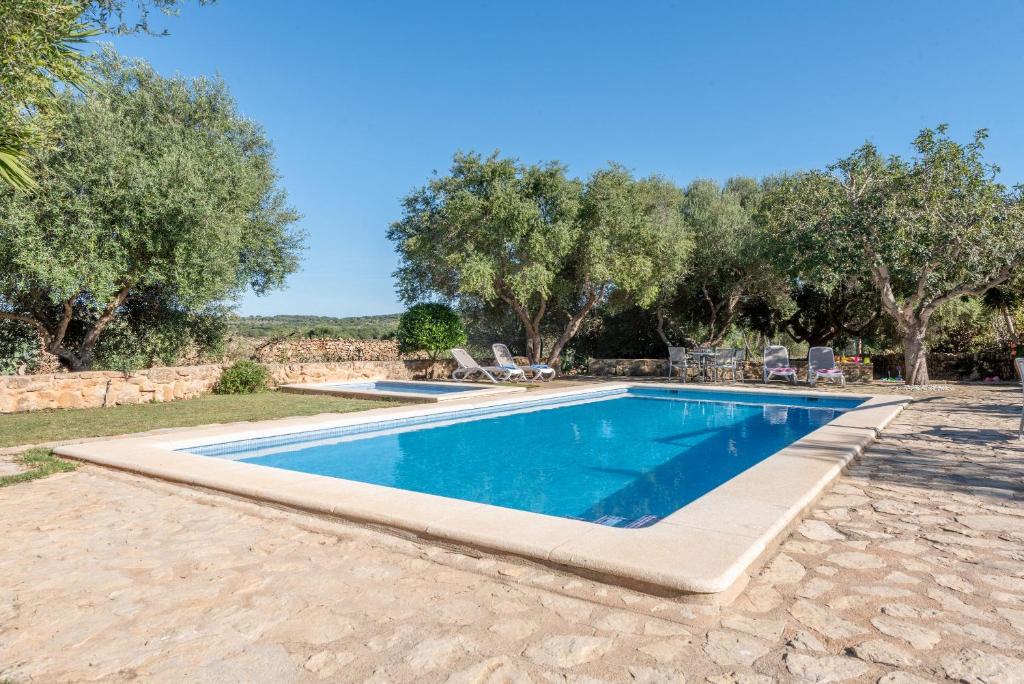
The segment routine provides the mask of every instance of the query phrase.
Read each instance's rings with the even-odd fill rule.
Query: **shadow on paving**
[[[905,448],[878,442],[859,462],[859,467],[875,478],[890,484],[909,486],[927,489],[939,489],[965,494],[987,496],[1004,501],[1008,499],[1024,501],[1024,449],[1008,450],[996,457],[967,458],[957,457],[947,449],[926,449],[918,447]]]
[[[1024,502],[1024,441],[1017,439],[1017,423],[1021,410],[1020,388],[1008,387],[990,390],[981,396],[930,396],[917,399],[896,422],[905,424],[886,431],[859,461],[859,466],[878,479],[894,484],[983,496],[998,500]]]

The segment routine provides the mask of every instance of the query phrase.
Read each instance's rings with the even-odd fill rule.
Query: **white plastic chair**
[[[528,366],[519,366],[515,361],[513,356],[505,344],[499,343],[494,343],[492,349],[496,361],[501,368],[512,371],[521,371],[527,379],[532,380],[539,379],[543,381],[547,381],[553,379],[556,374],[555,369],[545,364],[535,364]]]
[[[1015,365],[1021,380],[1022,390],[1022,394],[1024,394],[1024,357],[1015,359]],[[1018,439],[1024,439],[1024,404],[1022,404],[1022,412],[1018,435]]]
[[[687,382],[687,378],[690,367],[689,360],[685,347],[670,347],[667,348],[669,353],[668,360],[668,375],[669,379],[674,378],[674,371],[678,368],[681,372],[681,380],[683,383]]]
[[[465,380],[476,375],[482,375],[494,383],[501,381],[508,381],[514,378],[526,379],[523,370],[513,370],[495,366],[480,366],[464,348],[452,348],[451,352],[459,367],[452,372],[452,379],[459,380]]]
[[[774,377],[788,379],[791,384],[795,384],[797,372],[795,368],[791,367],[788,350],[785,346],[777,345],[764,347],[763,356],[763,380],[766,384]]]
[[[816,383],[817,379],[822,378],[839,382],[845,388],[845,376],[842,370],[836,366],[833,349],[829,347],[811,347],[808,352],[808,383],[813,387]]]

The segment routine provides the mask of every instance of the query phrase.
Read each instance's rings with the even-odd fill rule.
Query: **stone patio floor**
[[[964,386],[921,395],[813,509],[733,603],[721,608],[644,595],[517,562],[472,554],[94,467],[0,490],[0,682],[103,681],[230,682],[353,681],[392,682],[667,682],[878,681],[895,684],[935,681],[1024,683],[1024,443],[1014,439],[1020,408],[1020,389]]]

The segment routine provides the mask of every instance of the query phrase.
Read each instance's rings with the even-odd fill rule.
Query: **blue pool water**
[[[339,389],[368,390],[375,390],[398,394],[409,393],[438,395],[471,392],[476,391],[481,388],[437,385],[411,382],[387,381],[370,381],[372,382],[343,383],[327,385],[327,387]]]
[[[654,523],[860,403],[851,399],[636,388],[591,393],[585,400],[550,399],[519,402],[515,408],[451,411],[441,415],[193,448],[187,451],[274,467],[353,480],[540,513],[626,527],[638,527]]]

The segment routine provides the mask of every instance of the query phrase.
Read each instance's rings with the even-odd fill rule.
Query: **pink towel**
[[[839,369],[819,369],[814,372],[821,374],[828,374],[832,375],[837,374],[843,374],[843,371]]]
[[[778,367],[774,368],[768,368],[769,372],[786,374],[787,373],[796,373],[796,369],[788,367]]]

